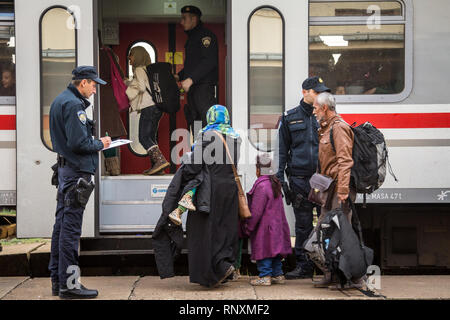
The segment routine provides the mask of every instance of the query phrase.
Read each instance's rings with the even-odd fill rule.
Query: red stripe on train
[[[343,119],[350,124],[354,123],[361,124],[369,120],[376,128],[390,128],[394,129],[411,128],[450,128],[450,113],[400,113],[396,114],[342,114]],[[16,115],[0,115],[0,130],[16,130]]]
[[[341,115],[346,122],[350,124],[354,123],[361,124],[367,121],[371,122],[375,127],[380,128],[402,129],[403,128],[450,128],[450,113],[400,113],[396,114],[343,114]]]
[[[16,116],[14,115],[0,115],[0,130],[16,130]]]

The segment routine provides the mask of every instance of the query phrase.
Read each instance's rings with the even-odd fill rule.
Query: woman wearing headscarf
[[[161,152],[157,143],[156,137],[158,130],[159,122],[162,116],[162,112],[156,107],[151,95],[151,91],[146,68],[151,63],[151,59],[144,47],[136,46],[131,49],[129,56],[129,60],[133,70],[133,79],[128,85],[126,92],[129,99],[131,112],[136,112],[141,113],[139,124],[139,141],[148,153],[150,157],[151,167],[142,173],[146,175],[150,175],[162,172],[169,164]]]
[[[190,163],[186,164],[183,173],[185,179],[189,179],[204,170],[205,179],[210,185],[210,208],[209,213],[198,211],[190,211],[187,217],[186,228],[187,233],[190,282],[197,283],[209,287],[217,286],[233,273],[235,260],[238,250],[238,191],[234,177],[231,161],[227,154],[223,139],[228,147],[235,166],[237,166],[241,139],[231,126],[228,110],[223,105],[214,105],[207,112],[207,124],[200,132],[194,145]]]

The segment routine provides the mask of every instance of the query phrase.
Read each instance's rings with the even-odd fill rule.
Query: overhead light
[[[10,37],[10,41],[7,43],[9,47],[15,47],[15,37]]]
[[[325,45],[335,47],[333,46],[337,46],[341,47],[344,46],[348,46],[348,41],[344,40],[344,37],[342,36],[320,36],[320,38]]]
[[[341,54],[332,54],[334,61],[335,66],[339,60],[341,56]]]

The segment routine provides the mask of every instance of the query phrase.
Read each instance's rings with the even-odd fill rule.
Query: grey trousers
[[[330,211],[323,207],[321,207],[321,214],[318,220],[319,220],[319,223],[327,213],[332,210],[340,207],[341,205],[338,200],[338,196],[335,192],[332,199],[332,203]],[[348,202],[345,202],[343,206],[343,210],[346,215],[348,220],[351,225],[352,215],[352,211]],[[356,192],[354,189],[350,188],[349,197],[352,201],[354,203],[356,199]]]

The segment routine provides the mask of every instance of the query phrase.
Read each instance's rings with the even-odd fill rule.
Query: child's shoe
[[[272,284],[271,280],[271,276],[266,276],[264,277],[259,277],[250,281],[250,284],[254,286],[270,286]]]
[[[271,280],[272,284],[283,284],[285,283],[285,279],[284,275],[278,275],[280,276],[272,277]]]
[[[170,213],[168,217],[173,223],[177,225],[181,225],[182,223],[181,216],[183,212],[182,212],[180,208],[177,207],[177,208]]]
[[[185,194],[182,198],[178,203],[181,207],[182,206],[191,211],[196,211],[196,207],[194,205],[192,201],[192,197],[188,194]]]

